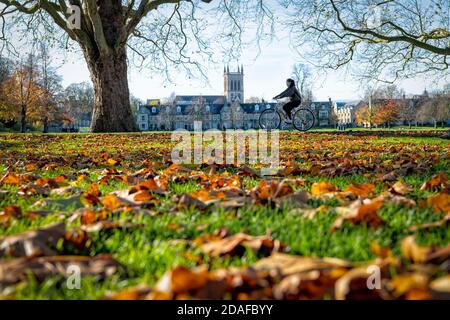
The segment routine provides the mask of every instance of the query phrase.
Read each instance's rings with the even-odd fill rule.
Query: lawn
[[[137,299],[206,298],[245,299],[249,298],[306,299],[363,298],[408,299],[448,298],[450,262],[450,183],[450,143],[433,130],[408,132],[398,130],[394,132],[306,133],[281,132],[280,137],[281,170],[276,176],[260,177],[258,166],[216,165],[175,165],[170,162],[170,153],[175,144],[168,133],[126,134],[0,134],[0,221],[0,297],[11,299],[87,299],[118,298]],[[368,266],[378,266],[381,273],[381,288],[367,288]]]

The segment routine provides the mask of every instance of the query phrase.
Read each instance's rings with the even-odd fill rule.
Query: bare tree
[[[68,114],[73,120],[77,119],[81,119],[84,114],[92,113],[94,106],[94,92],[92,86],[86,82],[80,83],[72,83],[64,90],[63,95],[63,102],[65,109]]]
[[[251,23],[256,24],[256,35],[264,35],[270,27],[271,13],[261,0],[244,1],[234,0],[225,0],[212,4],[212,0],[29,0],[0,0],[3,5],[0,22],[7,25],[0,25],[0,38],[8,41],[14,33],[24,30],[23,37],[35,37],[46,36],[54,39],[64,48],[73,43],[78,44],[86,60],[93,84],[95,97],[91,128],[92,132],[115,131],[138,131],[131,110],[127,74],[128,70],[127,53],[131,53],[131,59],[140,61],[139,65],[149,67],[153,70],[167,72],[171,67],[180,68],[189,72],[201,71],[200,63],[214,54],[209,41],[211,37],[206,34],[207,21],[199,13],[212,16],[218,23],[218,31],[213,34],[223,36],[223,41],[214,42],[223,46],[230,40],[233,49],[239,46],[243,28]],[[226,52],[239,53],[237,49]],[[206,12],[209,7],[213,12]],[[13,43],[7,42],[8,48]],[[203,57],[196,60],[196,56]]]
[[[423,123],[429,122],[433,122],[435,128],[440,122],[442,127],[444,126],[446,121],[450,120],[450,98],[442,94],[438,94],[431,98],[426,99],[421,105],[419,110],[417,114],[418,120]]]
[[[311,70],[309,66],[301,63],[298,63],[294,65],[292,70],[293,78],[295,81],[304,101],[309,102],[313,101],[312,84],[312,75]]]
[[[48,132],[48,128],[49,122],[56,119],[58,115],[57,102],[57,96],[62,91],[61,78],[56,72],[56,69],[53,65],[49,50],[48,43],[42,42],[39,44],[40,52],[39,58],[40,66],[39,78],[38,80],[42,89],[42,92],[40,96],[40,102],[41,108],[39,108],[39,114],[37,115],[42,123],[44,133]]]
[[[262,99],[258,97],[254,96],[250,97],[245,100],[245,103],[261,103],[262,101]]]
[[[411,128],[412,122],[416,120],[416,115],[418,111],[416,106],[413,100],[401,100],[399,104],[400,104],[400,118],[402,121],[406,121],[408,124],[409,128]]]
[[[450,2],[446,0],[385,0],[280,0],[288,9],[290,16],[286,21],[286,25],[291,28],[295,48],[302,48],[302,56],[313,59],[317,65],[335,69],[347,65],[354,60],[355,71],[358,76],[391,82],[399,78],[425,73],[429,74],[436,73],[441,77],[448,74],[448,58],[450,54]]]

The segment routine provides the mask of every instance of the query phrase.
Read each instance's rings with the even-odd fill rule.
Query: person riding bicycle
[[[288,87],[287,89],[278,95],[273,98],[274,99],[279,99],[287,97],[291,98],[290,99],[290,101],[285,104],[282,108],[289,120],[290,121],[292,121],[292,117],[291,113],[293,109],[294,109],[300,105],[302,101],[300,93],[296,87],[295,82],[294,80],[290,78],[286,80],[286,84]]]

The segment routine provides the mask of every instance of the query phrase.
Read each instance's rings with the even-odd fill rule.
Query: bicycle
[[[260,128],[268,130],[274,130],[278,129],[281,125],[281,121],[287,123],[287,117],[284,111],[281,109],[283,105],[282,103],[278,103],[274,108],[267,109],[262,112],[259,118],[259,122]],[[305,108],[300,105],[300,106],[292,110],[292,123],[293,127],[299,131],[305,132],[311,129],[314,125],[315,121],[315,117],[313,112],[307,108]]]

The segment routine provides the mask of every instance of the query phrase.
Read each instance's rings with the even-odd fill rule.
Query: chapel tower
[[[224,67],[224,94],[227,99],[230,103],[235,101],[244,102],[244,76],[243,65],[237,67],[237,72],[230,72],[229,66]]]

